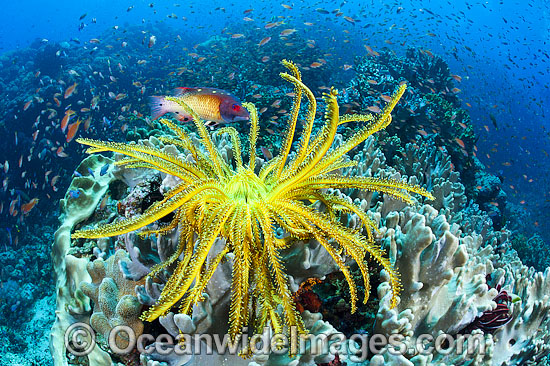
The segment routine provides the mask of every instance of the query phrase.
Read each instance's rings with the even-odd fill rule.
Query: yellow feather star
[[[177,261],[177,267],[167,282],[157,303],[142,314],[142,320],[152,321],[165,314],[179,301],[181,312],[189,314],[194,304],[202,300],[202,294],[217,266],[228,252],[234,254],[229,325],[229,334],[235,337],[247,323],[259,332],[268,324],[278,333],[293,325],[300,333],[307,332],[293,301],[280,252],[289,242],[274,236],[274,226],[278,225],[294,238],[316,240],[323,245],[343,272],[350,288],[352,312],[356,311],[357,289],[341,252],[356,260],[363,277],[365,290],[364,303],[368,300],[370,289],[368,268],[365,261],[367,253],[388,272],[393,292],[390,306],[394,307],[401,287],[398,274],[382,251],[374,242],[375,223],[358,207],[336,196],[323,193],[326,188],[350,188],[381,192],[410,203],[412,192],[433,199],[432,195],[424,189],[401,181],[368,177],[345,177],[336,170],[355,165],[344,155],[376,132],[386,127],[391,121],[391,113],[406,89],[405,85],[400,86],[383,112],[376,118],[370,115],[338,115],[337,90],[323,95],[327,106],[324,125],[314,138],[311,134],[316,113],[315,95],[301,82],[301,74],[294,63],[283,60],[283,65],[290,71],[280,76],[293,85],[295,93],[290,119],[279,155],[263,165],[259,172],[255,173],[256,147],[259,127],[256,107],[248,102],[243,104],[250,113],[251,122],[249,159],[248,166],[243,163],[237,130],[229,126],[216,133],[229,133],[236,164],[226,163],[214,146],[213,140],[198,115],[183,102],[175,98],[166,98],[178,103],[192,116],[200,137],[200,146],[195,145],[186,132],[168,120],[161,119],[178,137],[161,139],[166,143],[173,144],[193,155],[193,164],[158,149],[138,144],[127,144],[78,139],[79,143],[90,146],[88,153],[111,151],[123,154],[129,157],[117,163],[130,168],[151,168],[180,178],[181,182],[165,195],[162,201],[154,203],[141,215],[92,229],[76,231],[71,238],[98,238],[123,234],[142,228],[175,211],[172,224],[158,230],[147,230],[140,234],[163,234],[179,226],[181,231],[177,250],[167,261],[154,267],[149,276],[154,276],[169,264]],[[289,159],[303,94],[309,101],[304,129],[295,158]],[[350,138],[328,154],[340,125],[351,121],[368,122]],[[355,213],[366,228],[366,235],[343,226],[337,219],[335,212]],[[226,239],[225,247],[207,263],[207,257],[217,237]],[[326,213],[318,211],[314,204],[319,201],[325,204]]]

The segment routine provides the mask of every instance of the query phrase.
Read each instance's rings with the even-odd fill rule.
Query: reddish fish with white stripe
[[[223,123],[228,123],[249,120],[249,113],[241,104],[238,98],[226,91],[220,89],[210,88],[191,88],[183,87],[174,89],[174,96],[179,98],[198,114],[201,119],[205,120],[207,125],[211,126]],[[152,96],[151,101],[152,119],[155,120],[161,117],[167,113],[171,113],[178,120],[184,122],[189,122],[193,118],[178,103],[166,100],[165,96]]]

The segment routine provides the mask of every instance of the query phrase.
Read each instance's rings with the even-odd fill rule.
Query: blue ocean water
[[[126,84],[118,85],[105,73],[105,78],[89,78],[79,86],[78,99],[85,100],[85,105],[73,102],[69,107],[60,93],[61,109],[44,105],[33,97],[40,95],[39,74],[31,89],[11,90],[0,104],[0,124],[6,141],[0,143],[0,164],[4,164],[0,234],[3,246],[17,248],[24,233],[45,218],[49,224],[56,225],[57,201],[65,192],[78,162],[84,156],[75,141],[65,141],[65,134],[49,132],[53,126],[47,117],[54,108],[60,120],[64,110],[86,108],[95,94],[109,100],[108,93],[128,93],[121,99],[130,102],[137,113],[146,115],[149,111],[145,98],[162,90],[160,85],[144,90],[142,97],[135,92],[137,83],[144,83],[151,77],[165,78],[166,84],[184,86],[178,63],[193,57],[197,45],[215,36],[234,39],[256,52],[271,24],[278,33],[288,28],[307,41],[338,74],[335,79],[343,85],[356,74],[344,72],[346,65],[353,65],[355,57],[368,55],[367,46],[376,51],[390,51],[402,56],[410,46],[438,56],[448,62],[462,107],[470,114],[476,137],[476,155],[490,173],[499,178],[507,201],[522,218],[526,235],[538,233],[550,244],[550,122],[550,12],[546,1],[453,1],[449,0],[399,1],[343,1],[329,3],[320,1],[153,1],[60,1],[49,3],[37,0],[23,2],[5,2],[1,14],[0,51],[5,61],[24,69],[39,49],[52,45],[52,52],[44,63],[71,52],[83,55],[80,69],[105,70],[107,64],[95,65],[83,56],[93,55],[97,47],[112,61],[113,76]],[[108,135],[111,128],[124,131],[135,127],[116,118],[122,113],[118,107],[94,114],[94,123],[103,138],[119,140],[120,134]],[[223,63],[211,77],[212,84],[228,82],[232,72],[246,75],[246,70],[241,65]],[[68,71],[82,72],[62,65],[63,77],[50,75],[53,82],[64,81],[59,91],[65,91],[73,82]],[[158,70],[141,71],[136,64],[138,60],[153,63]],[[22,206],[38,198],[38,203],[28,215],[21,215]],[[15,76],[0,71],[0,80],[6,88]],[[319,68],[324,80],[330,80],[330,70]],[[120,65],[125,56],[133,66]],[[25,111],[25,102],[34,100]],[[25,70],[33,75],[41,70]],[[150,46],[152,34],[157,42]],[[17,109],[10,103],[17,99]],[[20,213],[9,213],[11,207]],[[256,75],[247,75],[253,82]],[[284,54],[285,48],[276,50]]]

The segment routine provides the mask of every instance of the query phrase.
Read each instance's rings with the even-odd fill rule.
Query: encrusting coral
[[[191,115],[200,136],[199,144],[195,143],[185,131],[167,120],[161,121],[176,134],[177,138],[163,137],[162,141],[179,147],[192,155],[193,162],[185,161],[174,155],[149,146],[78,139],[80,143],[91,146],[87,153],[113,151],[129,157],[116,163],[129,168],[150,168],[179,178],[181,182],[163,196],[162,200],[153,204],[141,215],[91,229],[74,232],[72,238],[98,238],[123,234],[142,228],[172,213],[174,217],[171,223],[157,230],[144,230],[141,235],[163,235],[179,226],[180,234],[177,250],[168,260],[152,268],[149,276],[154,277],[165,267],[177,261],[177,267],[167,282],[157,303],[142,314],[142,319],[151,321],[166,313],[181,299],[180,312],[188,315],[196,303],[202,301],[204,290],[218,265],[229,252],[234,255],[229,333],[235,337],[247,322],[259,332],[269,323],[276,333],[284,331],[285,326],[296,326],[299,333],[307,333],[303,322],[295,307],[280,253],[291,241],[275,236],[274,228],[280,227],[295,239],[315,239],[324,247],[343,272],[350,287],[353,312],[356,308],[356,287],[342,253],[355,260],[363,275],[366,303],[370,289],[368,268],[364,258],[368,254],[378,262],[389,276],[392,292],[391,305],[395,306],[400,288],[399,276],[382,251],[374,243],[373,231],[377,225],[360,208],[340,197],[324,192],[330,188],[349,188],[380,192],[408,203],[414,203],[411,192],[433,199],[432,195],[422,188],[399,180],[368,177],[351,177],[337,173],[340,169],[355,166],[358,162],[348,160],[346,153],[391,122],[391,112],[405,91],[406,84],[400,86],[382,113],[376,118],[370,115],[339,115],[336,89],[324,95],[326,105],[325,124],[315,137],[311,137],[316,111],[316,101],[312,92],[302,83],[300,72],[292,62],[282,61],[291,73],[281,73],[281,77],[294,85],[295,96],[289,123],[279,155],[265,164],[256,172],[256,144],[259,128],[256,108],[250,103],[243,103],[249,112],[251,121],[249,163],[245,167],[241,154],[241,144],[236,129],[229,127],[221,128],[215,133],[227,133],[231,138],[235,166],[227,163],[216,149],[203,121],[179,98],[167,98],[178,103]],[[369,122],[341,145],[333,147],[338,126],[352,121]],[[304,93],[309,103],[303,132],[296,153],[290,154]],[[356,214],[365,228],[366,236],[341,224],[336,213]],[[218,235],[226,239],[226,245],[207,263],[207,257]],[[279,304],[283,309],[284,322],[277,310]]]

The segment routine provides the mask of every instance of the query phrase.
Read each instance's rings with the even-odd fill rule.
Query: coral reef
[[[550,351],[545,346],[548,322],[544,314],[550,304],[546,292],[548,274],[537,273],[521,265],[511,248],[507,232],[493,232],[489,216],[474,205],[464,207],[463,196],[450,194],[446,200],[435,201],[439,208],[428,205],[405,207],[397,201],[375,193],[346,189],[328,191],[349,198],[367,212],[378,228],[382,243],[401,272],[404,287],[396,307],[390,310],[391,286],[383,281],[378,287],[380,305],[374,322],[368,318],[375,310],[358,306],[359,319],[345,319],[356,324],[339,324],[355,331],[362,329],[360,323],[372,325],[362,330],[368,334],[402,334],[406,345],[412,345],[420,334],[428,333],[436,336],[442,332],[452,335],[462,334],[467,327],[472,328],[471,334],[480,336],[483,341],[473,354],[407,354],[399,356],[388,353],[369,356],[371,365],[412,365],[416,364],[435,365],[466,363],[485,365],[515,364],[543,360]],[[416,154],[411,151],[400,160],[399,167],[411,164],[418,169],[426,169],[426,174],[401,175],[386,165],[385,157],[371,136],[354,156],[358,165],[345,171],[377,177],[395,177],[411,182],[421,182],[431,187],[451,185],[456,192],[463,192],[459,174],[453,171],[447,154],[429,148],[419,149]],[[228,329],[221,325],[229,317],[232,268],[234,257],[220,264],[205,289],[204,301],[194,306],[191,315],[171,314],[160,318],[160,324],[173,336],[181,331],[189,334],[222,333]],[[293,360],[277,355],[256,355],[248,361],[223,355],[193,357],[157,354],[141,355],[143,365],[162,361],[170,365],[217,363],[228,357],[234,365],[256,365],[311,365],[338,362],[354,365],[367,364],[354,355],[354,345],[348,344],[335,361],[333,355],[301,355]],[[133,234],[124,234],[118,245],[126,248],[130,257],[123,260],[126,275],[138,282],[156,264],[169,257],[170,250],[174,250],[179,232],[155,238],[140,238]],[[289,275],[290,287],[294,293],[309,275],[322,278],[337,268],[322,246],[311,241],[298,241],[282,253]],[[479,317],[498,310],[499,288],[507,292],[509,297],[507,320],[484,334],[478,323]],[[124,179],[124,185],[143,193],[155,191],[158,183],[150,185],[151,189],[144,189],[136,182],[144,180],[141,170],[131,170],[120,166],[113,169],[113,175]],[[136,288],[136,296],[143,305],[155,304],[162,291],[158,284],[149,279]],[[317,313],[314,323],[305,322],[311,334],[338,331]],[[168,190],[177,183],[168,175],[161,173],[160,191]],[[353,214],[339,216],[341,221],[351,227],[360,227],[360,220]],[[153,138],[147,143],[167,151],[170,147]],[[333,313],[341,303],[336,297],[331,303],[324,303]],[[220,250],[226,243],[218,240],[214,245]],[[336,136],[336,147],[343,141],[342,136]],[[137,202],[150,194],[135,195]],[[149,174],[149,183],[159,180]],[[228,141],[217,140],[222,147]],[[314,292],[323,284],[313,285]],[[334,281],[333,277],[327,276],[327,281]]]
[[[0,272],[0,364],[48,364],[45,328],[53,323],[50,346],[55,365],[137,364],[158,365],[208,364],[255,365],[499,365],[544,364],[548,349],[548,248],[531,223],[544,225],[548,203],[542,203],[536,215],[508,201],[503,176],[490,174],[476,156],[478,139],[466,108],[461,107],[459,76],[452,74],[445,60],[426,49],[408,49],[404,57],[390,51],[373,52],[343,67],[327,45],[337,39],[316,42],[301,28],[295,33],[291,22],[273,21],[266,27],[228,24],[219,35],[193,37],[163,23],[113,27],[95,40],[59,42],[37,39],[31,46],[0,55],[0,132],[5,138],[0,146],[4,167],[0,170],[2,209]],[[76,137],[133,143],[193,165],[198,157],[178,144],[170,128],[148,118],[147,94],[166,93],[178,86],[207,86],[230,90],[244,100],[253,101],[262,119],[262,132],[255,137],[260,150],[249,154],[248,124],[239,124],[210,136],[213,147],[228,170],[236,170],[236,141],[241,139],[243,156],[255,165],[254,173],[278,167],[276,152],[284,141],[289,112],[299,115],[289,96],[296,96],[295,83],[281,82],[279,59],[292,55],[313,93],[304,96],[324,107],[320,93],[338,85],[340,108],[348,113],[371,111],[380,116],[401,82],[408,85],[393,113],[394,123],[351,150],[336,173],[346,177],[368,177],[424,187],[436,200],[409,205],[387,193],[334,186],[320,192],[339,204],[312,203],[320,197],[308,197],[303,204],[368,240],[372,247],[382,246],[390,254],[391,266],[402,273],[403,291],[391,301],[396,294],[387,275],[372,276],[369,290],[363,274],[384,271],[372,259],[361,269],[342,245],[329,240],[336,262],[321,241],[305,237],[290,239],[289,227],[273,226],[281,270],[286,276],[286,306],[295,306],[309,334],[402,334],[410,347],[422,333],[482,334],[486,353],[444,355],[440,354],[370,355],[368,360],[354,359],[352,343],[339,355],[301,354],[292,359],[284,355],[257,355],[248,360],[226,354],[188,357],[155,353],[120,357],[107,348],[105,339],[115,325],[128,325],[138,334],[225,334],[238,301],[230,299],[236,285],[246,287],[245,275],[234,281],[234,264],[243,261],[230,240],[215,239],[204,263],[219,263],[185,315],[170,312],[151,323],[139,320],[140,312],[158,304],[184,256],[174,259],[184,223],[163,235],[127,233],[111,238],[70,240],[70,233],[90,226],[110,225],[145,214],[150,207],[164,200],[181,181],[168,173],[136,168],[130,170],[122,155],[89,157],[75,170],[85,154],[59,127],[64,116],[69,116],[69,126],[82,121]],[[89,356],[75,357],[66,351],[63,336],[68,326],[77,322],[89,323],[98,336],[98,345]],[[366,120],[340,125],[326,156],[339,152]],[[297,137],[285,142],[298,153],[310,124],[295,123]],[[316,129],[323,127],[323,118],[303,108],[298,113]],[[179,218],[170,212],[147,228],[160,231]],[[279,289],[275,283],[273,311],[281,318]],[[182,126],[194,146],[200,146],[201,136]],[[35,197],[41,201],[29,215],[22,208]],[[367,305],[355,300],[351,292],[370,296]],[[292,165],[301,155],[290,151],[287,161]],[[51,298],[54,268],[57,305]],[[157,47],[147,47],[147,38],[158,37]],[[268,264],[255,261],[250,272]],[[62,224],[53,239],[58,216]],[[333,14],[344,23],[343,12]],[[215,256],[231,246],[223,258]],[[303,224],[304,216],[290,224]],[[51,204],[62,198],[59,209]],[[51,264],[48,249],[53,241]],[[525,201],[541,199],[534,194]]]
[[[454,164],[459,170],[471,164],[469,160],[472,155],[475,138],[469,115],[464,110],[459,108],[459,103],[448,66],[441,58],[427,53],[421,50],[409,48],[405,57],[400,57],[390,52],[382,52],[379,57],[367,57],[357,58],[355,64],[358,74],[351,82],[347,90],[350,97],[350,101],[362,106],[377,106],[384,95],[399,82],[406,81],[410,86],[411,92],[404,96],[405,104],[396,110],[396,119],[408,123],[388,128],[389,136],[398,136],[401,141],[402,145],[412,140],[417,140],[416,134],[422,137],[433,137],[435,146],[446,147],[449,151]]]
[[[383,52],[377,57],[364,56],[356,59],[355,66],[358,73],[346,89],[350,105],[356,105],[375,110],[391,89],[400,82],[408,82],[410,93],[405,94],[404,103],[396,108],[396,120],[406,122],[388,127],[386,136],[381,139],[382,150],[390,161],[406,171],[408,175],[415,175],[413,165],[409,164],[412,158],[424,165],[435,169],[441,163],[436,156],[432,157],[431,164],[426,164],[417,156],[411,157],[427,147],[433,148],[429,155],[438,154],[445,157],[444,164],[452,164],[453,170],[461,173],[461,184],[464,192],[456,192],[456,179],[444,186],[440,186],[434,193],[440,201],[449,195],[452,191],[464,201],[461,205],[451,209],[458,210],[470,199],[474,200],[482,209],[488,212],[496,230],[501,229],[506,219],[503,210],[506,205],[506,195],[502,189],[500,179],[496,176],[488,173],[483,165],[476,156],[476,136],[468,113],[461,106],[456,94],[461,91],[453,85],[456,75],[452,75],[444,60],[428,51],[409,48],[403,58],[391,52]],[[402,165],[403,158],[407,160]]]
[[[48,357],[48,334],[54,320],[55,300],[53,293],[55,289],[49,251],[45,250],[53,240],[54,228],[48,224],[44,225],[31,225],[32,231],[24,232],[19,234],[19,241],[12,247],[5,246],[5,250],[0,253],[0,312],[0,363],[10,365],[51,364],[51,357]]]
[[[482,343],[473,353],[449,354],[434,353],[428,354],[410,353],[405,356],[393,355],[388,352],[372,358],[371,363],[382,362],[386,365],[411,365],[419,363],[427,365],[455,364],[474,361],[484,365],[519,364],[544,360],[550,351],[546,346],[548,319],[541,314],[550,306],[550,301],[544,284],[548,279],[549,272],[536,273],[512,258],[514,253],[509,251],[504,255],[495,254],[495,249],[491,244],[498,244],[487,231],[483,236],[475,233],[464,236],[457,225],[453,225],[433,208],[425,205],[416,214],[408,207],[397,213],[391,213],[386,216],[386,227],[380,231],[384,236],[383,240],[396,264],[407,280],[398,305],[394,310],[388,308],[387,283],[380,284],[378,291],[382,306],[378,312],[375,334],[401,334],[408,346],[413,346],[418,336],[428,333],[435,336],[442,333],[458,336],[465,328],[476,329],[471,333],[481,335]],[[510,299],[504,320],[497,326],[486,328],[484,333],[480,331],[479,317],[501,309],[497,303],[502,296],[501,288],[507,292]]]
[[[538,271],[543,271],[548,267],[550,267],[550,256],[549,249],[545,242],[539,235],[535,234],[529,238],[528,238],[521,234],[512,237],[511,244],[512,248],[516,251],[523,264],[533,268]]]
[[[540,273],[523,265],[520,260],[528,244],[538,248],[537,239],[511,241],[511,232],[501,226],[503,213],[491,208],[503,206],[505,201],[499,178],[484,173],[475,156],[473,133],[466,113],[460,110],[450,75],[443,62],[425,52],[410,52],[406,62],[395,61],[389,53],[378,59],[366,58],[355,84],[344,93],[347,103],[357,98],[362,106],[378,106],[371,99],[389,93],[401,80],[410,79],[414,92],[403,96],[406,105],[395,109],[395,118],[410,121],[403,130],[391,128],[377,140],[370,134],[389,122],[389,112],[381,110],[380,118],[354,116],[372,128],[355,135],[354,128],[344,125],[336,132],[336,126],[353,120],[348,116],[337,119],[332,111],[337,109],[332,92],[325,99],[333,126],[326,143],[320,137],[308,138],[316,123],[314,97],[302,84],[296,70],[289,73],[297,101],[305,95],[310,102],[304,126],[296,124],[300,111],[296,101],[291,108],[290,130],[302,131],[302,139],[283,138],[283,159],[271,153],[279,144],[275,137],[263,137],[270,143],[259,158],[255,146],[258,123],[253,114],[250,144],[241,148],[238,129],[226,128],[210,136],[196,117],[198,135],[164,120],[152,130],[127,132],[131,145],[83,140],[95,152],[116,151],[112,160],[96,155],[83,161],[61,206],[64,213],[52,252],[57,280],[58,317],[52,330],[51,347],[56,365],[86,363],[92,366],[120,362],[138,362],[153,366],[163,362],[169,366],[210,364],[311,366],[318,365],[507,365],[543,362],[549,353],[549,270]],[[399,355],[382,346],[381,353],[362,358],[358,343],[348,342],[335,354],[308,349],[292,358],[287,354],[254,354],[248,361],[227,354],[193,355],[154,352],[121,356],[97,346],[86,360],[67,356],[61,338],[65,328],[78,320],[91,325],[104,338],[115,325],[129,325],[138,334],[226,334],[248,323],[251,315],[259,315],[260,325],[270,324],[274,329],[251,331],[266,337],[288,325],[300,325],[312,335],[349,334],[400,336],[409,351]],[[246,170],[240,153],[248,149],[250,176],[280,174],[293,184],[294,168],[309,169],[312,161],[337,163],[339,182],[317,181],[316,188],[328,188],[316,195],[300,195],[305,202],[300,216],[293,216],[278,205],[279,220],[270,221],[256,215],[247,240],[232,229],[239,221],[228,206],[211,205],[212,211],[200,210],[200,204],[223,194],[253,202],[257,184],[248,177],[227,185],[231,175]],[[482,340],[468,352],[421,352],[413,347],[423,334],[472,335]],[[187,209],[179,200],[187,194],[194,197],[193,176],[214,174],[225,179],[224,183],[201,181],[203,193]],[[423,186],[436,198],[428,204],[410,199],[403,190]],[[354,235],[363,236],[371,247],[358,253],[343,242]],[[367,252],[377,254],[385,250],[390,258],[380,266],[360,260]],[[319,232],[321,220],[331,221],[335,242],[311,233]],[[270,263],[256,259],[270,254],[254,247],[255,239],[272,241]],[[354,302],[359,289],[378,300],[365,304]],[[354,283],[382,269],[382,281]],[[183,315],[168,311],[183,296]],[[401,273],[403,289],[398,294],[393,267]],[[141,309],[154,309],[145,313],[151,323],[139,320]],[[392,186],[362,185],[366,182],[391,182]],[[381,60],[396,67],[387,70],[375,64]],[[73,230],[80,239],[71,241],[68,234]],[[148,230],[137,234],[131,231],[149,225]],[[270,281],[258,281],[257,271]],[[106,175],[100,173],[107,164],[111,167]],[[116,240],[99,238],[106,235],[118,236]],[[545,263],[532,261],[542,270]],[[175,346],[155,340],[170,349]],[[204,222],[218,223],[210,228]]]
[[[402,85],[378,119],[362,115],[339,116],[335,90],[324,96],[327,106],[326,123],[313,140],[309,141],[317,108],[312,92],[301,82],[301,74],[292,62],[282,61],[291,73],[280,75],[294,85],[296,96],[287,133],[280,154],[255,175],[256,140],[259,128],[256,109],[250,104],[245,104],[251,115],[249,166],[244,168],[236,130],[227,127],[217,131],[230,135],[236,168],[226,164],[215,149],[202,120],[180,99],[172,98],[192,116],[201,137],[200,145],[193,145],[188,134],[166,120],[162,120],[179,138],[162,140],[182,147],[191,154],[195,164],[191,165],[171,154],[147,146],[110,143],[80,139],[81,143],[91,146],[89,153],[114,151],[130,157],[116,163],[131,168],[150,168],[178,177],[181,181],[140,215],[96,228],[74,232],[72,238],[98,238],[123,234],[139,229],[174,212],[174,217],[169,225],[156,230],[145,230],[141,235],[164,234],[180,225],[178,249],[169,259],[151,270],[151,278],[184,254],[156,302],[141,317],[149,322],[164,314],[183,297],[180,312],[189,315],[193,306],[202,299],[202,293],[221,260],[230,252],[234,257],[229,334],[235,337],[244,325],[249,325],[249,309],[257,304],[252,319],[259,319],[254,327],[260,331],[269,323],[276,333],[281,333],[283,326],[298,327],[299,334],[306,332],[293,304],[286,277],[281,266],[278,251],[289,245],[283,240],[273,237],[272,226],[278,225],[296,239],[315,239],[328,251],[345,275],[351,291],[351,310],[355,311],[357,298],[356,287],[347,267],[329,242],[330,237],[356,261],[363,275],[366,303],[370,291],[368,270],[362,260],[368,252],[390,275],[394,296],[398,295],[399,285],[397,276],[379,249],[373,246],[372,223],[357,207],[338,197],[323,194],[319,189],[341,187],[381,192],[409,203],[413,202],[408,192],[434,198],[423,188],[396,180],[341,176],[332,172],[350,165],[343,155],[375,132],[386,127],[391,121],[391,112],[406,89]],[[287,162],[297,123],[302,94],[309,100],[306,128],[295,158]],[[371,122],[327,155],[335,136],[338,125],[353,121]],[[335,212],[355,213],[363,223],[368,239],[348,230],[335,220]],[[208,265],[205,274],[199,273],[218,234],[226,239],[227,244]],[[298,202],[306,199],[324,204],[329,216],[322,215],[312,207]],[[284,322],[276,312],[277,304],[283,307]],[[198,243],[193,244],[194,233],[199,237]],[[249,291],[249,280],[256,291]],[[275,291],[282,297],[275,302]]]

